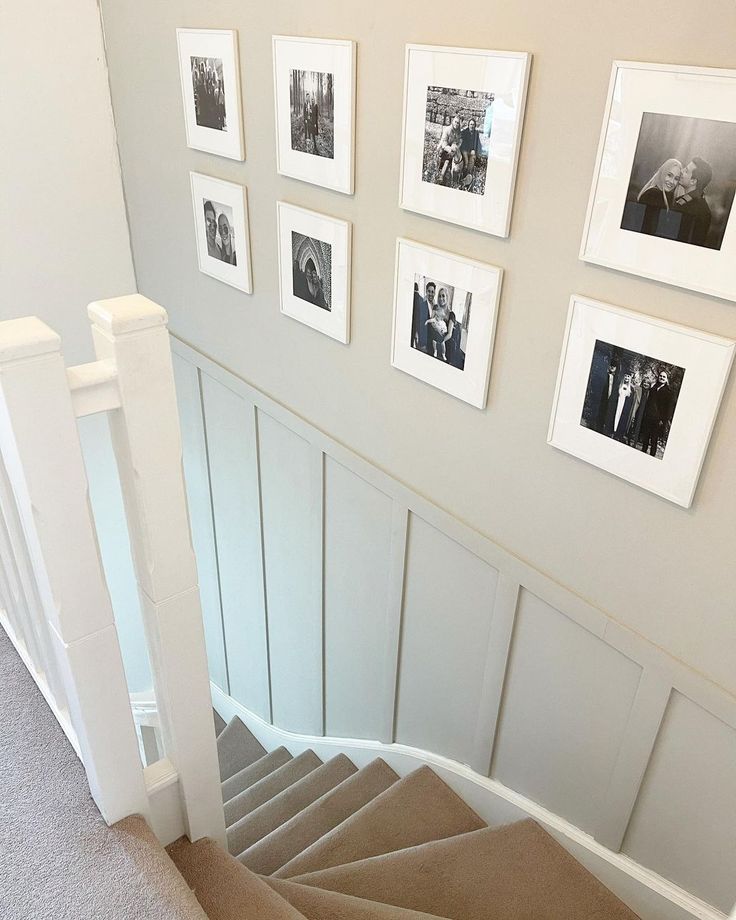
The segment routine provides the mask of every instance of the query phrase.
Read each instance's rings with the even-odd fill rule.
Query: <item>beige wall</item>
[[[353,3],[319,0],[309,4],[236,2],[102,0],[112,88],[139,289],[168,308],[172,330],[319,427],[716,681],[736,693],[735,540],[736,401],[733,378],[728,386],[693,506],[688,512],[547,446],[546,435],[569,296],[575,292],[726,336],[736,336],[736,305],[584,264],[577,256],[612,59],[732,66],[736,9],[730,0],[718,0],[707,7],[708,29],[686,0],[609,4],[575,0],[554,6],[536,0],[514,3]],[[534,57],[510,239],[499,240],[406,212],[397,208],[404,46],[406,41],[532,51]],[[478,411],[389,367],[394,249],[398,234],[500,265],[505,273],[487,410]],[[354,38],[358,44],[356,193],[352,198],[275,175],[271,33]],[[353,342],[347,348],[279,314],[275,222],[275,200],[279,198],[353,221]],[[247,159],[243,164],[186,149],[174,34],[177,26],[239,29]],[[249,194],[255,293],[249,297],[198,273],[189,192],[189,169],[246,184]]]
[[[35,313],[63,336],[65,355],[70,364],[91,359],[92,351],[85,306],[92,300],[135,291],[135,284],[112,116],[99,11],[95,0],[51,0],[42,4],[3,0],[0,16],[0,69],[2,138],[0,142],[0,175],[3,219],[0,223],[0,320]]]

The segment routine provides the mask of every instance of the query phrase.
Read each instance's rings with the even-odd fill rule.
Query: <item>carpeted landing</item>
[[[226,725],[216,717],[229,854],[208,838],[193,844],[183,839],[169,846],[169,853],[211,920],[501,920],[635,920],[635,915],[534,821],[529,820],[491,829],[427,766],[401,778],[380,758],[359,770],[342,754],[324,763],[310,750],[293,758],[283,746],[268,754],[237,717]]]

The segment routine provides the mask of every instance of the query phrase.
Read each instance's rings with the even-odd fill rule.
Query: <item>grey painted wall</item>
[[[732,67],[736,9],[731,0],[716,0],[693,22],[692,5],[683,0],[604,4],[578,0],[552,6],[539,0],[491,4],[475,0],[451,7],[439,0],[398,4],[319,0],[311,4],[124,0],[102,0],[112,91],[139,289],[168,309],[173,330],[351,448],[699,671],[736,692],[735,541],[736,395],[730,380],[692,508],[687,512],[546,445],[546,434],[569,296],[573,291],[725,336],[736,336],[736,305],[579,262],[578,251],[613,58]],[[415,215],[397,208],[404,50],[406,41],[532,51],[534,56],[510,239],[500,240]],[[394,250],[397,234],[500,265],[505,272],[487,410],[472,409],[389,366]],[[272,33],[352,38],[357,41],[357,149],[355,197],[349,197],[275,175],[271,42]],[[347,348],[279,314],[275,214],[277,198],[353,221],[352,343]],[[243,164],[186,149],[175,40],[176,26],[238,28],[247,159]],[[197,272],[188,170],[192,169],[247,185],[250,206],[255,293],[249,297]]]
[[[608,847],[623,853],[724,909],[736,896],[732,865],[736,842],[736,699],[648,642],[363,460],[196,351],[174,340],[174,360],[183,424],[184,452],[212,678],[235,700],[268,720],[269,691],[274,725],[299,733],[394,741],[445,756],[494,779],[570,821]]]

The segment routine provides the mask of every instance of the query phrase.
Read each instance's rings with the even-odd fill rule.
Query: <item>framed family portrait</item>
[[[252,293],[252,282],[246,189],[242,186],[200,174],[191,171],[190,179],[198,261],[200,271],[247,293]]]
[[[244,157],[237,37],[234,30],[207,30],[177,29],[180,74],[186,127],[187,145],[192,148],[242,161]]]
[[[736,70],[625,62],[614,62],[580,253],[583,260],[730,300],[736,300],[736,217],[732,214],[736,180]]]
[[[550,444],[682,506],[690,507],[736,347],[733,341],[574,295],[571,299],[548,436]]]
[[[397,239],[391,365],[478,408],[485,408],[502,276],[500,268],[401,238]]]
[[[276,116],[276,160],[278,173],[352,195],[354,186],[355,53],[354,41],[273,36],[273,63]]]
[[[348,222],[282,202],[277,202],[277,226],[279,250],[280,300],[282,313],[345,344],[349,343],[350,323],[350,270],[351,226]]]
[[[502,52],[417,45],[406,47],[402,154],[399,204],[402,208],[501,237],[508,236],[531,58],[526,52]]]

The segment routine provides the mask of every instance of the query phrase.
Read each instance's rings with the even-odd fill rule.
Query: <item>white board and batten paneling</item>
[[[586,863],[648,920],[721,917],[736,900],[736,700],[557,583],[416,494],[192,348],[173,339],[191,512],[200,570],[212,680],[238,707],[275,728],[357,751],[362,743],[386,752],[428,752],[432,763],[455,763],[464,781],[476,776],[479,798],[495,798],[489,820],[508,820],[509,807],[519,807],[543,821]]]

